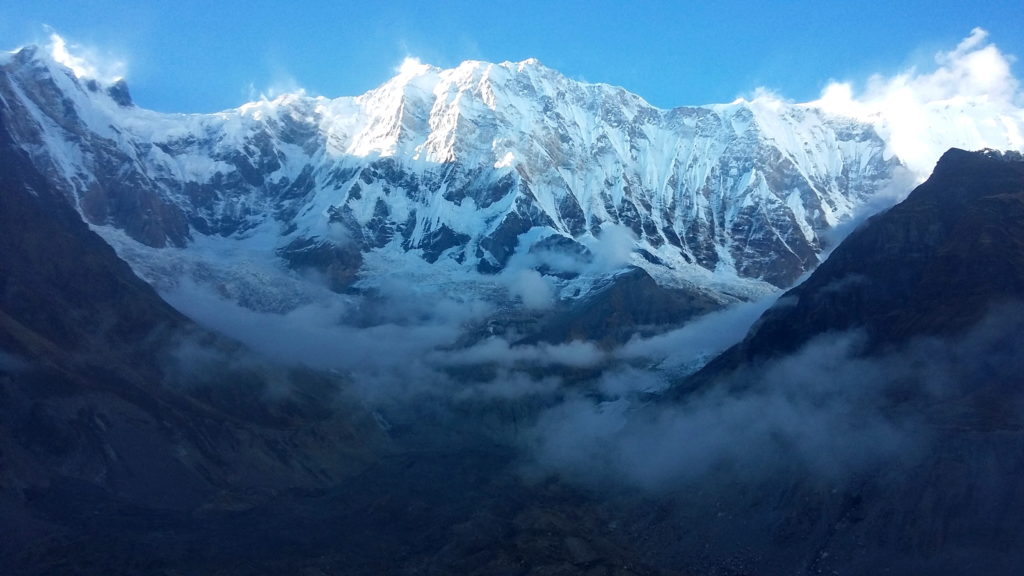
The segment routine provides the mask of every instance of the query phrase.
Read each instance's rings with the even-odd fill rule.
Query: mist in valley
[[[197,284],[183,284],[163,297],[202,325],[242,342],[268,365],[301,366],[330,374],[345,397],[368,407],[415,438],[459,430],[463,441],[482,444],[496,443],[515,449],[515,472],[527,483],[551,476],[588,488],[633,490],[653,495],[720,479],[757,483],[769,478],[813,476],[839,485],[884,466],[912,465],[934,439],[930,410],[972,395],[975,382],[1006,383],[1022,372],[1018,329],[1024,326],[1021,306],[1003,305],[971,332],[951,339],[921,339],[881,355],[866,355],[863,334],[855,331],[818,336],[793,354],[740,370],[673,401],[661,397],[662,392],[681,383],[717,354],[741,340],[766,308],[786,305],[774,296],[753,302],[738,303],[700,317],[680,328],[608,348],[587,341],[531,342],[523,334],[494,322],[501,306],[486,300],[463,300],[394,286],[370,295],[339,295],[280,314],[246,309]],[[217,358],[185,341],[174,357],[180,373],[216,365]]]

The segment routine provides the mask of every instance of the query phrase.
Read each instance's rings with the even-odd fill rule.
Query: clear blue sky
[[[331,97],[359,94],[387,80],[406,55],[429,63],[448,68],[465,59],[498,61],[535,57],[572,78],[620,85],[661,107],[727,102],[762,85],[794,100],[813,100],[829,79],[862,81],[872,73],[892,74],[913,64],[928,65],[935,51],[951,49],[976,26],[989,30],[991,40],[1004,51],[1024,59],[1024,0],[855,2],[787,1],[766,2],[606,1],[357,1],[265,2],[257,0],[96,1],[0,0],[0,50],[47,40],[43,25],[50,25],[70,42],[93,47],[105,56],[127,60],[127,80],[138,104],[163,111],[206,112],[237,106],[250,98],[250,86],[261,90],[293,80],[312,93]],[[1013,69],[1020,78],[1020,60]]]

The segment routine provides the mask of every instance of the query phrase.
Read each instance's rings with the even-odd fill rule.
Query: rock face
[[[186,246],[199,234],[270,246],[295,267],[322,266],[338,288],[351,280],[361,264],[351,253],[398,252],[433,263],[442,259],[482,273],[502,272],[514,256],[551,237],[590,246],[609,225],[625,228],[635,237],[634,247],[653,257],[633,259],[657,277],[715,273],[785,286],[816,265],[824,233],[890,180],[899,160],[886,156],[885,145],[871,126],[825,114],[813,108],[764,100],[660,111],[620,88],[575,82],[533,60],[498,64],[467,62],[449,71],[410,64],[383,86],[356,98],[329,99],[290,95],[211,115],[159,114],[134,107],[124,82],[109,87],[76,77],[35,48],[26,48],[0,62],[0,90],[9,132],[51,184],[68,198],[91,224],[122,230],[137,242],[153,247]]]
[[[80,218],[60,192],[51,188],[11,139],[0,116],[0,534],[0,566],[10,575],[175,573],[276,574],[295,572],[361,574],[473,574],[518,573],[530,569],[547,573],[593,572],[657,576],[664,573],[644,565],[630,547],[607,534],[597,504],[559,486],[532,487],[520,482],[508,450],[485,443],[486,451],[445,444],[441,453],[398,452],[374,418],[347,402],[336,381],[318,374],[266,365],[231,343],[201,331],[164,302]]]
[[[631,338],[661,331],[668,327],[678,326],[693,318],[721,308],[721,302],[695,290],[669,290],[658,286],[653,278],[640,268],[632,268],[609,279],[605,285],[596,287],[591,297],[576,303],[547,319],[531,340],[560,342],[578,340],[595,342],[609,348],[625,343]]]
[[[186,328],[189,322],[158,297],[151,287],[133,274],[131,270],[100,237],[92,233],[62,195],[54,191],[17,148],[7,131],[0,127],[0,185],[3,193],[0,197],[0,294],[6,328],[5,335],[24,352],[42,352],[34,347],[34,343],[61,350],[75,350],[87,353],[100,353],[106,345],[134,349],[145,346],[144,338],[155,332],[169,332]],[[21,338],[15,327],[36,330],[38,338]],[[0,119],[7,120],[5,111],[0,111]]]

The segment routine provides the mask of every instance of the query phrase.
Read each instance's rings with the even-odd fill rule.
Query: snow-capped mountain
[[[359,97],[330,99],[291,94],[208,115],[163,114],[135,107],[123,82],[107,85],[76,75],[37,48],[29,46],[0,60],[0,111],[4,123],[48,179],[146,278],[152,248],[238,246],[281,258],[292,269],[314,268],[324,273],[336,291],[351,285],[370,261],[421,269],[425,263],[480,276],[500,273],[513,267],[537,270],[565,297],[586,292],[591,277],[632,262],[664,283],[765,290],[788,285],[817,264],[825,233],[891,182],[900,165],[872,124],[766,98],[715,106],[659,109],[619,87],[573,81],[534,60],[497,64],[469,61],[446,71],[409,61],[389,82]]]

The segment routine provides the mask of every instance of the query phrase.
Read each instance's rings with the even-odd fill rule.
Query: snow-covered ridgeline
[[[531,59],[517,63],[466,62],[448,71],[408,61],[393,79],[360,97],[331,99],[291,94],[208,115],[161,114],[131,106],[126,90],[80,77],[36,48],[7,55],[0,64],[0,89],[7,127],[93,224],[123,228],[131,238],[151,246],[187,245],[197,234],[259,243],[295,264],[337,268],[337,246],[355,246],[361,254],[386,251],[434,262],[442,258],[468,271],[496,272],[514,262],[541,267],[564,279],[587,265],[609,226],[628,229],[634,237],[632,261],[664,281],[710,278],[786,285],[816,264],[824,234],[890,182],[899,164],[873,123],[824,112],[818,106],[787,103],[768,97],[722,105],[661,110],[619,87],[573,81]],[[550,250],[574,254],[580,262],[554,271]]]

